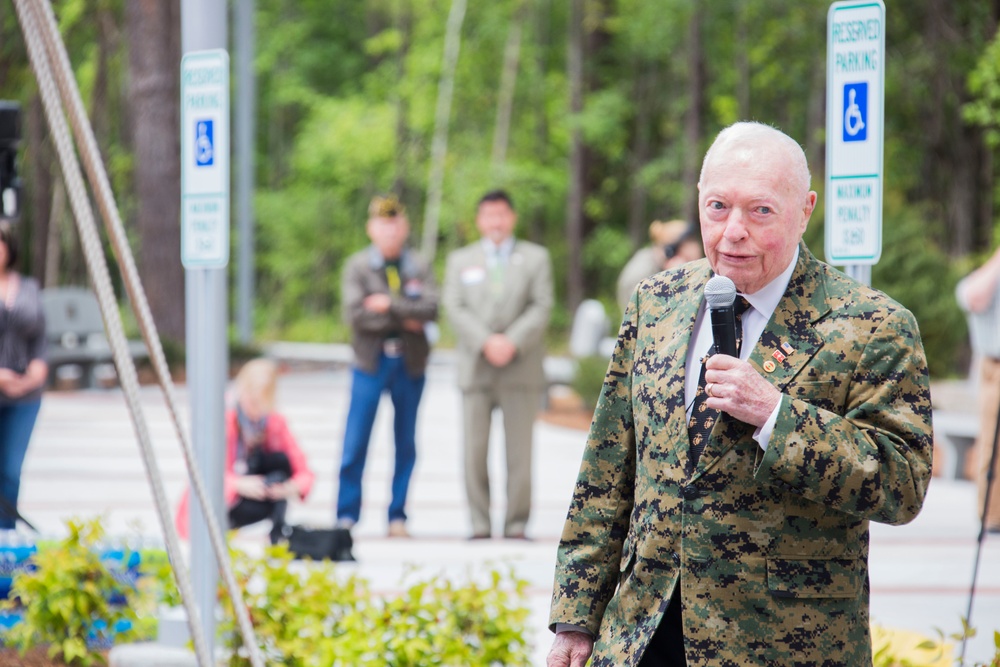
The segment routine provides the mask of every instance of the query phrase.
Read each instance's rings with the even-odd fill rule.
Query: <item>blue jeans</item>
[[[416,459],[415,434],[418,408],[425,382],[425,375],[414,378],[407,374],[402,357],[389,357],[382,353],[376,372],[371,375],[357,368],[353,370],[350,406],[346,422],[337,501],[337,518],[358,521],[362,502],[362,479],[371,433],[382,392],[388,391],[393,404],[394,420],[395,462],[392,483],[392,495],[388,513],[389,520],[406,520],[405,503],[410,480]]]
[[[31,435],[41,403],[40,399],[32,401],[0,405],[0,495],[12,508],[16,508],[19,492],[21,470]],[[15,517],[0,507],[0,529],[10,529],[15,527]]]

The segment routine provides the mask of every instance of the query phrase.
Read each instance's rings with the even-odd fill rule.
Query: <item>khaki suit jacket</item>
[[[909,311],[885,295],[858,283],[814,258],[803,245],[788,288],[748,361],[784,395],[766,452],[753,440],[754,427],[722,414],[696,466],[690,465],[684,396],[686,354],[710,269],[705,259],[642,281],[629,304],[597,408],[559,550],[550,622],[585,626],[597,637],[593,667],[637,665],[676,586],[680,586],[687,663],[691,665],[871,665],[868,564],[869,520],[898,525],[912,520],[921,508],[931,474],[932,436],[928,372],[916,322]],[[772,357],[783,343],[791,349],[783,362]]]
[[[545,382],[543,370],[544,338],[553,302],[553,291],[551,263],[547,249],[529,242],[518,240],[514,245],[505,270],[502,292],[495,294],[490,282],[488,260],[482,244],[478,242],[454,251],[448,256],[443,291],[443,304],[458,340],[458,382],[461,389],[529,387],[541,388]],[[503,368],[497,368],[486,362],[481,350],[488,337],[495,333],[503,333],[516,345],[517,353],[513,361]]]

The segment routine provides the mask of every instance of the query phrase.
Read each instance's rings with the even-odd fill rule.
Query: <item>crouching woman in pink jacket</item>
[[[275,411],[275,394],[278,372],[277,365],[270,360],[256,359],[246,363],[235,379],[235,407],[226,411],[226,463],[224,481],[224,497],[226,502],[229,528],[238,528],[267,519],[272,521],[271,542],[276,542],[280,536],[289,498],[305,499],[313,486],[314,475],[282,415]],[[186,540],[189,533],[189,489],[180,500],[175,520],[179,535]]]

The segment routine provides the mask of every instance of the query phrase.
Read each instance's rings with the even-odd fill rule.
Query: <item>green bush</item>
[[[609,365],[609,359],[596,355],[578,359],[577,368],[572,381],[572,387],[581,399],[584,407],[589,410],[593,410],[596,406]]]
[[[119,630],[115,636],[116,641],[132,641],[137,638],[135,604],[137,593],[134,587],[115,575],[101,558],[100,547],[104,534],[99,519],[87,521],[68,520],[69,535],[61,542],[41,546],[32,558],[36,570],[18,572],[13,579],[10,599],[2,602],[5,609],[22,611],[23,620],[8,630],[4,637],[5,642],[24,653],[35,646],[47,646],[50,657],[59,657],[69,665],[88,665],[105,662],[101,651],[88,643],[102,627],[117,629],[123,621],[129,629]],[[116,605],[110,600],[120,600]]]
[[[233,553],[236,576],[240,580],[265,662],[293,667],[377,665],[381,667],[409,667],[491,665],[529,665],[526,623],[529,613],[524,601],[526,582],[515,577],[512,572],[491,571],[488,585],[471,582],[459,585],[443,579],[420,580],[409,584],[399,596],[374,596],[365,580],[355,575],[338,576],[336,563],[295,563],[284,545],[269,547],[264,558],[254,560],[242,553]],[[229,667],[243,667],[250,664],[228,597],[223,593],[225,614],[220,628],[224,644],[230,652]]]
[[[995,652],[988,662],[962,663],[956,655],[956,647],[966,639],[970,639],[976,635],[976,630],[968,625],[967,620],[962,618],[962,632],[946,635],[942,630],[937,630],[937,639],[932,639],[912,631],[889,629],[872,624],[873,654],[873,667],[948,667],[952,665],[960,667],[1000,667],[1000,632],[994,632],[994,640]]]

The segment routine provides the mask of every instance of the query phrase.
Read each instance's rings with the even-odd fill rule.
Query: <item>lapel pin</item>
[[[764,362],[763,367],[766,372],[770,373],[774,371],[777,365],[771,360],[769,359]]]
[[[781,343],[781,347],[784,351],[785,353],[790,355],[794,350],[794,348],[786,341]]]
[[[779,350],[774,350],[771,356],[779,362],[783,362],[786,358],[786,355]]]

